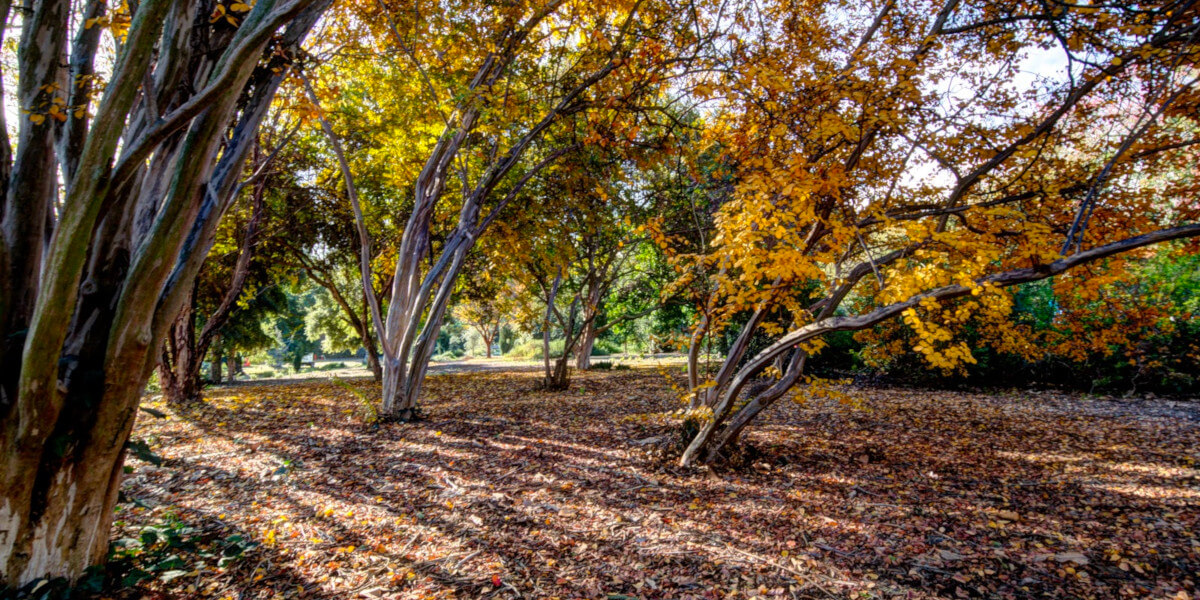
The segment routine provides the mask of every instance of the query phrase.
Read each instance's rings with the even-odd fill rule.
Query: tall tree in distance
[[[5,134],[0,145],[0,184],[6,193],[0,223],[0,322],[4,327],[0,358],[0,566],[0,589],[45,577],[76,579],[105,556],[124,452],[140,395],[159,358],[159,345],[178,316],[241,177],[258,128],[300,43],[329,4],[328,0],[259,0],[252,6],[240,2],[144,0],[111,8],[106,1],[30,0],[19,11],[21,38],[17,46],[15,107],[3,113],[21,115],[14,145]],[[13,2],[0,2],[0,18],[7,22]]]
[[[303,128],[296,139],[279,158],[279,168],[296,175],[279,192],[282,196],[279,219],[287,224],[279,240],[286,250],[281,261],[303,272],[310,281],[325,290],[317,297],[312,318],[314,327],[330,335],[329,341],[340,349],[349,349],[356,343],[365,350],[367,365],[376,381],[382,378],[379,347],[372,323],[370,297],[386,300],[390,287],[387,272],[374,269],[369,288],[361,276],[362,271],[359,232],[346,193],[358,194],[361,186],[369,196],[364,216],[367,227],[373,232],[370,261],[374,264],[386,264],[394,254],[395,245],[381,223],[389,220],[393,210],[399,210],[389,197],[399,193],[389,182],[391,178],[381,171],[355,167],[367,175],[355,177],[346,186],[336,156],[331,160],[321,152],[322,132]],[[302,87],[290,95],[302,100],[305,95]],[[332,303],[340,315],[332,315],[328,303]],[[376,128],[380,124],[370,123],[367,128]]]
[[[469,276],[460,277],[455,306],[452,311],[457,319],[473,328],[480,335],[485,347],[485,358],[493,358],[493,344],[499,339],[502,327],[513,319],[516,292],[510,282],[492,274],[500,275],[502,271],[486,264],[469,266]],[[477,252],[474,256],[480,256]]]
[[[657,307],[656,301],[628,303],[635,310],[604,312],[611,298],[651,300],[633,290],[648,283],[640,274],[644,236],[640,235],[638,224],[644,222],[655,207],[639,195],[629,179],[635,163],[628,153],[603,151],[591,146],[570,153],[558,164],[546,169],[529,193],[543,200],[499,224],[497,235],[483,244],[484,253],[507,256],[508,276],[522,282],[522,287],[536,293],[544,309],[541,325],[545,374],[543,386],[548,389],[565,389],[569,384],[569,369],[573,356],[576,369],[587,369],[596,339],[615,325],[647,315]],[[563,352],[551,363],[550,343],[555,330],[563,335]]]

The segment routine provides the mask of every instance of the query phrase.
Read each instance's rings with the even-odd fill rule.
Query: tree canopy
[[[718,463],[759,415],[790,393],[828,394],[835,375],[898,372],[919,364],[947,383],[1015,369],[1057,382],[1085,372],[1090,381],[1195,391],[1200,198],[1200,14],[1196,0],[1078,3],[1032,0],[255,0],[166,1],[30,0],[21,6],[0,0],[0,18],[21,32],[2,46],[6,84],[1,146],[0,449],[0,588],[60,577],[76,581],[104,558],[131,428],[150,379],[177,410],[191,410],[209,383],[240,371],[248,356],[272,346],[271,361],[300,367],[313,353],[362,358],[380,387],[359,399],[380,422],[420,421],[423,385],[434,356],[500,347],[542,360],[541,388],[563,390],[605,345],[645,353],[677,350],[686,362],[679,464]]]

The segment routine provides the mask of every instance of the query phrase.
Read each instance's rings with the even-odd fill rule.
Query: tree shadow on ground
[[[629,416],[673,410],[678,406],[663,375],[638,372],[577,374],[575,389],[558,393],[530,392],[535,374],[479,374],[430,378],[426,422],[369,428],[354,419],[350,393],[332,385],[277,386],[212,394],[209,405],[180,419],[139,425],[182,470],[204,474],[170,479],[138,472],[130,488],[161,487],[164,501],[206,515],[225,515],[257,539],[271,539],[272,562],[307,579],[302,592],[284,590],[286,578],[229,581],[242,597],[425,597],[698,598],[721,597],[1108,597],[1160,594],[1194,588],[1196,511],[1195,468],[1169,459],[1172,452],[1196,452],[1195,429],[1178,421],[1128,419],[1100,424],[1070,409],[1069,402],[869,390],[855,392],[865,403],[860,409],[824,402],[782,406],[747,438],[761,449],[759,461],[738,472],[687,472],[645,453],[630,441],[668,430]],[[368,393],[378,393],[369,382],[354,382]]]

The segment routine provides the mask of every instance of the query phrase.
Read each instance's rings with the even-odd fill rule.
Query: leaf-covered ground
[[[750,436],[759,457],[738,471],[683,471],[637,442],[673,431],[662,421],[644,417],[679,407],[665,375],[648,370],[586,373],[565,393],[533,392],[534,373],[484,373],[436,376],[429,381],[424,423],[373,428],[361,424],[359,396],[330,382],[257,385],[211,390],[204,408],[155,418],[143,413],[134,435],[167,460],[160,468],[131,458],[125,495],[116,529],[131,556],[147,530],[145,557],[172,555],[119,597],[344,598],[1042,598],[1194,598],[1200,569],[1200,406],[1162,400],[1115,401],[1030,392],[990,395],[887,389],[848,389],[860,407],[824,400],[778,406]],[[185,527],[201,545],[163,546],[163,529]],[[353,383],[368,395],[378,391],[368,382]],[[245,554],[220,568],[219,556]]]

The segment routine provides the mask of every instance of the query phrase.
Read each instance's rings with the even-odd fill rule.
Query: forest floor
[[[674,419],[662,414],[679,408],[677,369],[579,373],[568,392],[534,392],[535,372],[434,375],[427,384],[424,422],[375,427],[363,424],[364,400],[379,391],[370,381],[286,383],[210,390],[203,406],[179,412],[151,402],[162,418],[142,413],[133,435],[165,460],[160,467],[132,458],[114,532],[118,540],[112,570],[123,569],[129,587],[107,593],[115,598],[582,598],[606,600],[716,598],[1196,598],[1200,561],[1200,404],[1165,400],[1118,400],[1043,392],[987,394],[899,389],[842,388],[850,403],[821,398],[779,403],[747,437],[756,450],[739,469],[683,470],[647,438],[674,435]]]

